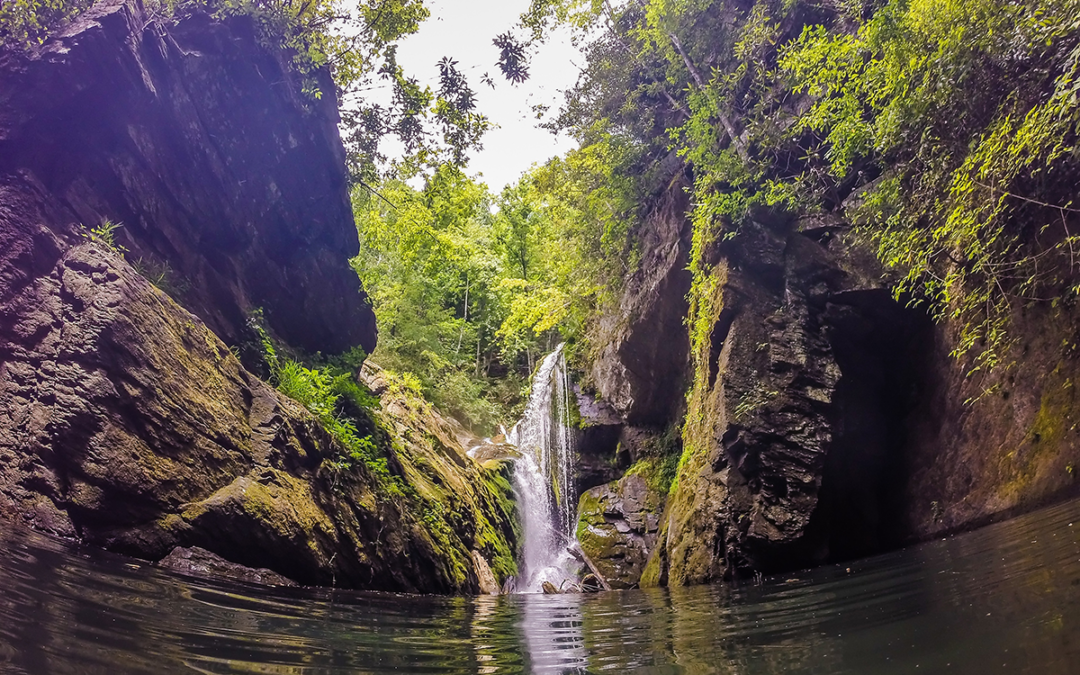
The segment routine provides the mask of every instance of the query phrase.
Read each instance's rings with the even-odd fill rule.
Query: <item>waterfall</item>
[[[523,416],[506,437],[508,441],[517,447],[520,455],[515,461],[514,481],[523,525],[523,546],[519,589],[528,592],[539,592],[544,581],[549,581],[559,588],[565,580],[576,578],[576,566],[566,547],[575,540],[576,509],[572,476],[573,436],[569,423],[572,393],[562,343],[554,351],[545,357],[535,374],[529,399]]]

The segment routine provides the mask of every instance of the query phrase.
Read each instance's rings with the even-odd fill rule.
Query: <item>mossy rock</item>
[[[642,473],[632,473],[617,481],[594,488],[583,493],[579,501],[577,537],[582,549],[613,588],[629,588],[638,584],[650,554],[656,543],[664,497],[663,493],[653,487]]]

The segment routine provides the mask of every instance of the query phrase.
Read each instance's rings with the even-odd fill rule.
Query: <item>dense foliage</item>
[[[1080,3],[1075,0],[871,0],[822,4],[807,1],[643,0],[614,5],[580,0],[535,0],[521,23],[536,41],[557,21],[580,27],[589,57],[578,84],[550,126],[573,132],[582,146],[575,154],[598,158],[586,176],[569,174],[547,188],[565,194],[599,176],[623,175],[622,182],[604,181],[609,195],[643,206],[620,211],[624,266],[587,270],[585,277],[612,287],[611,277],[632,272],[635,243],[647,239],[645,208],[683,172],[692,180],[691,290],[688,323],[693,363],[680,467],[688,467],[706,442],[697,422],[711,387],[712,332],[722,307],[725,270],[718,253],[725,241],[739,237],[740,225],[767,212],[824,216],[876,251],[899,300],[924,307],[935,319],[948,321],[955,335],[954,352],[972,374],[1012,365],[1010,320],[1031,303],[1074,304],[1080,292],[1077,255],[1080,210],[1073,202],[1080,166],[1077,142],[1080,119]],[[605,231],[604,221],[595,217],[585,222],[594,234]],[[616,161],[604,163],[611,147],[621,148]]]
[[[376,356],[381,366],[418,375],[425,393],[441,407],[480,428],[489,429],[502,420],[497,402],[509,400],[505,392],[492,391],[488,377],[497,332],[505,311],[499,284],[502,266],[494,247],[489,197],[484,187],[467,179],[460,171],[445,165],[420,192],[399,181],[384,181],[377,196],[364,189],[354,190],[354,208],[361,240],[361,252],[354,264],[374,305],[380,328],[380,338]]]
[[[896,294],[926,305],[934,316],[953,319],[962,333],[955,353],[971,357],[974,369],[997,366],[1008,342],[1008,319],[1016,306],[1030,301],[1073,302],[1079,290],[1075,282],[1077,213],[1071,202],[1077,169],[1077,69],[1080,56],[1080,4],[1075,1],[915,0],[822,4],[798,1],[652,0],[613,5],[572,0],[535,0],[522,22],[536,40],[556,21],[578,26],[590,37],[587,67],[553,126],[573,130],[586,149],[615,139],[635,155],[621,161],[637,178],[627,194],[648,195],[663,187],[665,152],[677,153],[693,176],[694,230],[690,326],[696,352],[708,335],[716,279],[708,255],[724,239],[737,236],[740,223],[761,208],[807,213],[832,212],[875,246],[883,263],[897,273]]]
[[[818,139],[815,168],[827,172],[836,183],[845,180],[864,163],[879,175],[850,216],[877,242],[882,261],[905,274],[897,289],[927,297],[937,315],[960,319],[964,327],[958,353],[980,346],[985,365],[993,366],[1007,337],[1007,320],[1013,304],[1031,299],[1072,300],[1080,289],[1075,282],[1076,212],[1070,205],[1080,159],[1077,154],[1077,69],[1080,64],[1080,3],[1073,0],[1015,3],[998,0],[955,0],[945,2],[891,1],[850,32],[836,34],[813,25],[785,49],[780,64],[799,90],[809,93],[815,101],[794,126]]]
[[[613,148],[591,147],[540,167],[497,197],[453,165],[441,165],[419,191],[396,179],[382,182],[377,193],[361,188],[353,193],[362,252],[353,263],[374,303],[380,327],[380,344],[375,356],[381,365],[417,375],[428,398],[479,430],[490,430],[500,423],[511,422],[521,403],[521,390],[539,356],[562,340],[577,344],[599,303],[612,296],[626,270],[630,205],[621,200]]]
[[[79,13],[91,4],[91,0],[13,0],[0,4],[0,47],[24,47],[41,43],[49,32]]]

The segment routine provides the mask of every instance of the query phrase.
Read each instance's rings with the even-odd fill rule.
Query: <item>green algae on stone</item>
[[[628,474],[619,480],[586,491],[579,499],[577,537],[582,549],[613,588],[629,588],[638,584],[647,560],[656,543],[661,511],[666,493],[652,487],[641,473]]]

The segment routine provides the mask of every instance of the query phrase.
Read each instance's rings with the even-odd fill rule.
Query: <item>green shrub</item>
[[[662,457],[644,457],[633,464],[627,471],[625,475],[640,475],[644,477],[650,490],[661,495],[666,495],[674,481],[678,467],[680,457],[676,454]]]
[[[167,262],[158,262],[152,259],[139,257],[132,265],[136,272],[145,278],[154,286],[178,302],[190,289],[190,284],[182,277],[175,272]]]
[[[385,448],[389,443],[387,435],[374,418],[371,412],[379,403],[378,398],[357,383],[353,374],[358,367],[345,370],[338,366],[328,365],[322,369],[306,367],[299,362],[280,355],[264,324],[262,309],[256,309],[251,314],[247,323],[261,343],[263,361],[270,373],[270,379],[280,392],[301,404],[320,421],[327,432],[342,448],[343,454],[332,461],[330,465],[339,470],[351,470],[356,464],[362,464],[372,471],[382,488],[392,494],[400,496],[409,491],[401,477],[392,472]],[[345,355],[329,360],[354,362],[359,358],[362,364],[363,349],[356,348]]]
[[[325,429],[343,448],[345,455],[335,461],[339,468],[351,468],[355,464],[364,464],[373,472],[383,487],[394,493],[403,494],[403,481],[391,472],[387,458],[381,451],[373,433],[362,434],[358,429],[358,416],[363,415],[363,424],[375,432],[377,427],[368,411],[373,399],[370,394],[365,394],[348,373],[335,374],[326,370],[310,369],[295,361],[274,357],[278,364],[273,373],[273,379],[279,391],[300,403],[320,421]],[[353,415],[346,414],[347,406]]]

